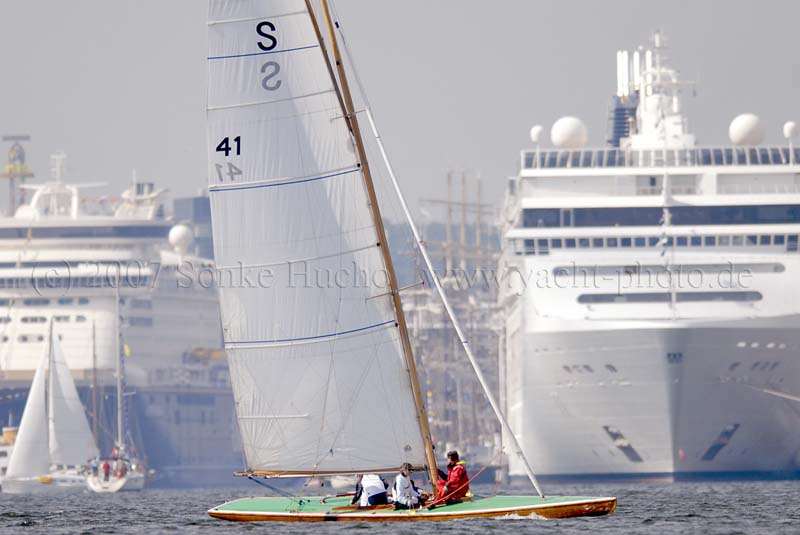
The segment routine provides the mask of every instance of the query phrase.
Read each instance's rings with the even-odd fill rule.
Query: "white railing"
[[[791,152],[789,147],[700,147],[688,149],[660,149],[626,150],[614,148],[566,150],[524,150],[521,155],[521,169],[597,168],[632,167],[663,167],[720,166],[777,165],[792,165],[800,161],[800,148],[794,148]]]

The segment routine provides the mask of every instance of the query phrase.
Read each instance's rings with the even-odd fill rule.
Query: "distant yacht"
[[[617,52],[617,90],[609,115],[608,147],[587,149],[584,123],[573,117],[560,118],[551,129],[553,149],[539,149],[540,126],[531,131],[537,149],[522,151],[520,174],[509,181],[504,210],[504,241],[500,267],[509,283],[500,296],[506,319],[501,354],[502,395],[510,418],[537,473],[554,476],[762,474],[797,470],[800,445],[798,382],[800,378],[800,252],[800,151],[792,146],[796,128],[790,120],[783,129],[788,146],[763,146],[763,122],[753,114],[738,115],[729,126],[731,146],[698,146],[681,110],[680,93],[687,85],[666,62],[662,35],[655,34],[653,49]],[[512,458],[511,473],[522,473]]]
[[[120,305],[119,284],[115,284],[117,288],[116,295],[117,317],[115,333],[117,341],[117,352],[115,376],[116,380],[116,438],[110,458],[94,459],[92,463],[92,471],[87,478],[87,486],[89,490],[99,493],[112,493],[120,491],[140,490],[144,488],[145,480],[142,463],[132,455],[129,446],[126,412],[127,406],[125,399],[125,377],[124,356],[128,347],[122,339],[120,326],[121,322],[119,311]]]
[[[52,325],[50,335],[34,377],[24,410],[15,446],[11,454],[5,476],[0,481],[1,492],[11,494],[34,493],[48,493],[56,491],[83,491],[86,484],[88,459],[98,456],[98,450],[91,432],[85,411],[66,363],[58,338],[52,335]]]

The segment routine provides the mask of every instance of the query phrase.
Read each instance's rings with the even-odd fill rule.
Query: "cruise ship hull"
[[[524,383],[516,383],[518,389],[507,393],[512,424],[522,431],[522,444],[536,471],[544,476],[667,475],[676,477],[698,475],[788,474],[796,470],[800,441],[800,404],[781,395],[792,395],[800,377],[797,361],[800,344],[799,315],[719,321],[684,320],[644,321],[564,321],[561,330],[537,330],[525,334]],[[522,471],[511,462],[511,475]]]

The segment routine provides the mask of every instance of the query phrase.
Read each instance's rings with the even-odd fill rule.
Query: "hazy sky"
[[[758,112],[766,123],[768,143],[781,141],[780,129],[785,119],[800,119],[800,77],[797,30],[800,1],[673,1],[403,0],[335,0],[384,137],[409,199],[443,194],[446,170],[464,168],[481,173],[489,201],[500,200],[505,177],[516,173],[520,149],[529,145],[528,129],[537,122],[548,128],[560,115],[573,114],[587,122],[591,146],[604,144],[608,101],[615,88],[615,50],[647,44],[652,31],[661,27],[669,39],[671,61],[685,78],[698,81],[697,96],[686,94],[685,107],[700,144],[725,143],[729,120],[742,111]],[[68,154],[68,178],[74,181],[108,181],[110,192],[119,192],[130,179],[131,170],[172,190],[174,196],[194,193],[206,183],[204,107],[205,103],[205,0],[0,0],[0,134],[30,133],[29,162],[41,179],[48,174],[49,154],[61,148]],[[5,145],[0,157],[5,162]]]

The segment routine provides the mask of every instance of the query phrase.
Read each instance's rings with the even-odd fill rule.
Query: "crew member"
[[[421,497],[419,491],[415,486],[410,477],[412,466],[410,463],[403,463],[400,473],[396,476],[393,491],[393,497],[395,505],[395,509],[411,509],[421,506]]]
[[[388,485],[378,474],[365,474],[361,479],[360,483],[361,489],[359,504],[361,507],[388,504],[388,500],[387,491]]]
[[[454,450],[447,452],[448,464],[448,472],[446,481],[438,481],[439,491],[436,500],[438,501],[444,499],[445,504],[459,503],[465,499],[469,493],[469,477],[467,473],[464,461],[460,460],[458,452]]]

